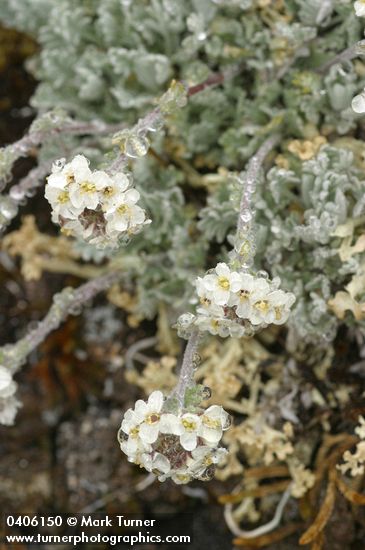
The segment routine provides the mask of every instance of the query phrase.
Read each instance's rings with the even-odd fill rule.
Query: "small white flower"
[[[228,452],[225,448],[220,448],[212,449],[211,447],[202,445],[198,447],[192,451],[190,460],[188,460],[189,471],[193,474],[193,477],[199,477],[203,475],[206,469],[213,465],[216,465],[222,462],[223,458],[225,457]]]
[[[271,323],[274,317],[274,313],[270,306],[268,296],[270,292],[270,287],[266,280],[260,279],[256,279],[256,287],[254,291],[251,296],[251,300],[252,308],[250,316],[250,321],[253,325],[257,325],[265,323]]]
[[[112,233],[113,231],[122,232],[132,229],[136,226],[143,224],[146,219],[144,210],[136,204],[140,197],[139,191],[131,189],[120,195],[120,202],[106,213],[107,225],[107,232]]]
[[[200,416],[189,413],[183,414],[182,417],[167,413],[162,416],[160,429],[162,434],[171,434],[179,436],[181,446],[186,450],[190,451],[196,448],[197,444],[198,431],[200,426],[201,420]]]
[[[198,434],[205,442],[208,446],[212,447],[216,446],[222,437],[224,430],[228,429],[229,425],[229,415],[221,406],[211,405],[204,413],[201,417],[201,423],[199,427]]]
[[[365,113],[365,89],[358,95],[357,95],[353,98],[351,106],[352,106],[352,109],[355,113],[360,114]]]
[[[158,391],[154,391],[149,397],[147,403],[141,400],[138,400],[135,405],[135,413],[137,417],[142,419],[142,422],[139,428],[139,436],[144,443],[151,444],[157,440],[159,433],[161,418],[161,412],[164,400],[162,392]]]
[[[270,307],[272,311],[272,318],[271,323],[279,325],[284,324],[287,320],[289,316],[291,306],[295,303],[295,298],[294,294],[285,292],[281,290],[277,290],[272,292],[268,295],[268,299]]]
[[[187,468],[183,468],[176,470],[172,473],[171,478],[176,484],[185,484],[189,483],[192,479],[192,478]]]
[[[140,452],[146,450],[146,447],[141,439],[139,435],[140,427],[143,417],[130,408],[125,414],[121,425],[121,429],[128,437],[127,441],[122,441],[120,445],[122,450],[128,455],[135,455]]]
[[[361,17],[365,17],[365,0],[358,0],[354,2],[354,7],[356,15],[356,16]]]
[[[69,190],[65,189],[61,189],[50,184],[45,187],[45,197],[51,205],[53,209],[52,216],[53,221],[58,222],[60,216],[61,216],[67,219],[76,219],[82,211],[82,208],[77,209],[72,204],[70,200],[70,195]]]
[[[240,286],[240,275],[236,272],[231,272],[230,268],[224,263],[218,263],[215,269],[216,274],[209,274],[204,277],[203,282],[198,284],[201,285],[206,289],[208,297],[217,305],[223,306],[227,304],[230,298],[231,292],[236,292]]]
[[[104,172],[100,171],[96,171],[92,173],[89,169],[89,174],[83,179],[76,179],[75,182],[71,183],[69,187],[69,194],[71,203],[75,208],[84,210],[86,208],[92,210],[96,210],[96,209],[100,203],[100,192],[110,184],[111,184],[111,178]]]
[[[111,177],[102,191],[103,198],[102,199],[102,205],[103,211],[108,212],[114,210],[123,200],[123,194],[128,188],[130,184],[130,181],[127,175],[123,173],[118,173]]]
[[[162,454],[157,452],[152,455],[145,453],[141,455],[141,463],[145,469],[149,472],[153,472],[159,477],[160,481],[167,479],[168,475],[171,470],[171,466],[169,460]]]

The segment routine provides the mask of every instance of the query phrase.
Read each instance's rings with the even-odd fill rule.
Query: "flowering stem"
[[[101,121],[89,122],[90,123],[70,120],[60,122],[59,126],[56,125],[50,128],[35,131],[31,131],[19,140],[7,146],[0,151],[7,153],[11,156],[11,163],[8,168],[9,172],[12,166],[17,159],[27,156],[31,151],[40,145],[45,141],[60,134],[65,133],[69,135],[98,134],[107,134],[115,132],[123,128],[126,124],[107,124]]]
[[[242,264],[242,269],[249,267],[254,255],[254,248],[249,245],[249,236],[253,237],[252,226],[253,215],[252,206],[252,198],[257,186],[258,177],[263,163],[266,157],[277,144],[280,138],[279,134],[275,134],[266,139],[253,157],[249,161],[246,172],[242,180],[242,186],[243,188],[237,225],[236,240],[236,244],[235,248]]]
[[[179,402],[180,406],[184,407],[184,401],[186,389],[190,386],[193,380],[194,370],[194,357],[197,351],[200,338],[200,334],[199,330],[195,329],[190,336],[186,346],[182,363],[179,374],[178,382],[176,386],[171,395],[171,397],[175,397]]]
[[[69,314],[75,315],[79,313],[82,306],[100,292],[107,289],[121,278],[121,272],[112,272],[89,281],[74,289],[70,287],[65,288],[54,296],[52,306],[42,321],[40,321],[37,327],[31,330],[22,338],[14,344],[8,344],[0,348],[0,364],[15,372],[25,361],[27,357],[40,343],[44,341],[48,334],[59,327]]]

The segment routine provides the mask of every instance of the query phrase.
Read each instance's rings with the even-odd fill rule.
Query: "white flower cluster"
[[[184,328],[194,325],[203,331],[207,331],[214,335],[238,337],[251,334],[257,329],[270,324],[282,325],[286,322],[290,313],[290,309],[295,300],[295,296],[291,293],[278,289],[280,282],[279,278],[269,281],[267,277],[240,272],[232,271],[229,266],[224,263],[219,263],[213,271],[196,280],[196,288],[200,303],[195,316],[187,314],[180,317],[178,324]]]
[[[82,155],[78,155],[70,162],[65,165],[65,158],[53,163],[52,172],[47,181],[45,196],[52,207],[52,221],[61,225],[63,232],[69,235],[81,238],[100,247],[117,247],[122,239],[130,236],[139,232],[145,224],[150,223],[143,209],[137,205],[140,195],[136,189],[131,188],[131,179],[124,173],[118,173],[112,176],[101,170],[90,171],[88,159]]]
[[[164,412],[164,398],[162,392],[154,391],[149,397],[147,402],[139,399],[136,403],[134,409],[129,409],[125,414],[118,435],[118,439],[122,451],[128,456],[128,460],[143,467],[149,472],[154,473],[161,482],[169,478],[178,484],[185,484],[193,479],[206,480],[213,478],[215,469],[227,452],[224,448],[218,447],[224,430],[228,429],[230,421],[229,416],[220,406],[214,405],[200,413],[182,412],[175,414]]]
[[[356,15],[356,16],[361,17],[365,17],[365,0],[356,0],[354,3],[354,7]]]
[[[15,396],[17,385],[14,381],[10,372],[9,369],[4,367],[5,366],[0,365],[0,424],[7,425],[13,425],[15,417],[18,409],[21,405]]]

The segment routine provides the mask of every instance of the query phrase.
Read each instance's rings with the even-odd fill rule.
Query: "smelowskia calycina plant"
[[[265,141],[248,164],[247,171],[238,177],[242,187],[242,191],[235,242],[228,264],[220,263],[195,281],[198,305],[195,314],[189,313],[181,315],[177,322],[178,335],[188,339],[181,366],[177,384],[169,396],[164,397],[161,391],[154,391],[146,401],[138,400],[133,408],[128,409],[124,415],[118,435],[121,450],[127,455],[129,461],[143,467],[162,481],[171,478],[176,484],[184,484],[196,479],[204,481],[212,479],[216,468],[227,452],[220,444],[224,431],[230,427],[230,417],[223,407],[215,405],[206,408],[201,403],[211,395],[210,389],[194,383],[194,372],[199,364],[198,345],[204,332],[223,337],[250,337],[258,330],[270,324],[284,324],[288,317],[296,296],[280,289],[280,279],[270,280],[266,272],[252,270],[255,251],[255,235],[253,221],[252,198],[263,162],[269,153],[279,141],[279,135],[273,135]]]

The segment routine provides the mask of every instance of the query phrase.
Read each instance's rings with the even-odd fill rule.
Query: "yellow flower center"
[[[203,306],[207,306],[210,305],[211,301],[208,299],[204,297],[201,297],[200,300],[200,304],[205,305]]]
[[[147,424],[151,425],[154,424],[160,420],[160,415],[156,413],[151,413],[153,414],[148,415],[145,420]]]
[[[135,438],[137,438],[139,433],[139,427],[135,427],[131,429],[129,433],[130,437]]]
[[[208,467],[209,466],[213,464],[213,459],[212,461],[211,455],[210,457],[209,455],[205,457],[203,461],[203,465]]]
[[[276,307],[274,308],[275,314],[275,318],[276,320],[280,320],[282,317],[282,308],[280,307]],[[364,1],[365,3],[365,0]]]
[[[188,431],[194,431],[196,428],[196,424],[194,421],[190,421],[186,419],[185,419],[181,421],[184,428]]]
[[[176,478],[179,480],[183,482],[185,481],[189,481],[190,479],[191,478],[187,475],[182,474],[178,474],[177,473]]]
[[[94,192],[96,191],[96,187],[93,183],[85,181],[80,184],[81,191],[85,193],[89,193]]]
[[[66,177],[67,185],[72,184],[70,183],[74,183],[75,179],[74,175],[72,174],[67,174]]]
[[[249,291],[245,290],[241,290],[240,292],[239,290],[239,295],[240,301],[245,301],[249,299],[250,293]]]
[[[218,279],[218,285],[225,290],[229,290],[230,286],[230,284],[229,279],[223,276],[220,276]]]
[[[212,418],[206,415],[203,415],[202,417],[202,421],[207,427],[216,429],[220,427],[220,421],[216,419],[212,419]]]
[[[129,211],[129,207],[126,205],[120,205],[117,210],[121,215],[125,214]]]
[[[211,320],[211,326],[213,329],[217,329],[219,326],[219,321],[215,319]]]
[[[62,191],[58,196],[58,202],[62,204],[67,203],[69,200],[69,193],[66,191]]]
[[[115,190],[111,186],[107,186],[103,191],[103,193],[104,195],[109,197],[114,195],[115,194]]]
[[[269,305],[268,301],[264,300],[259,300],[261,301],[256,302],[254,307],[263,313],[267,313],[269,309]]]

